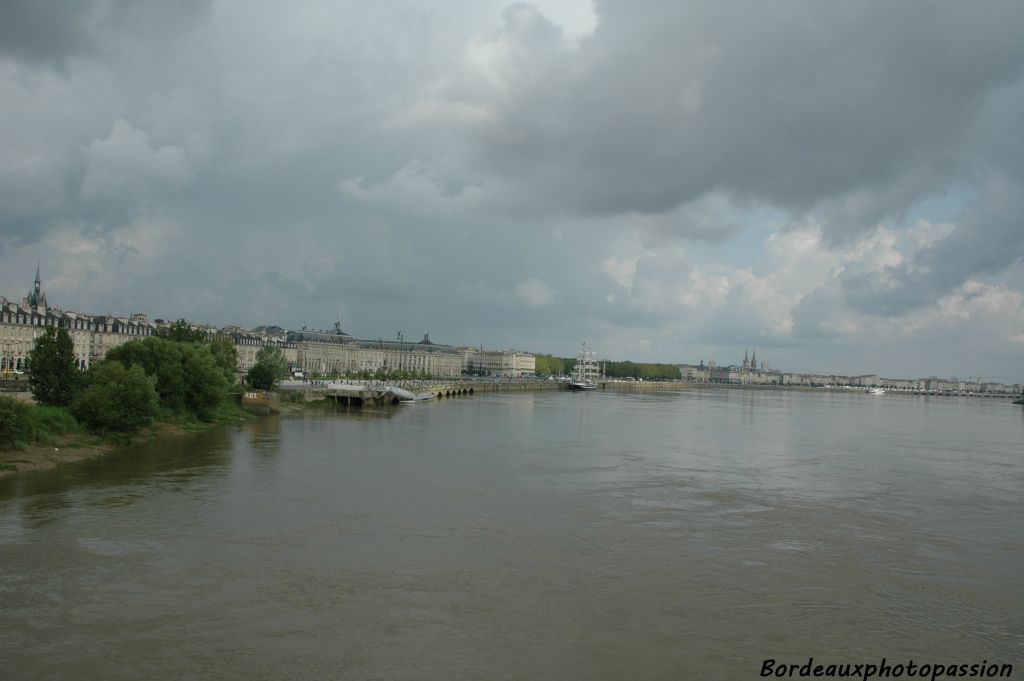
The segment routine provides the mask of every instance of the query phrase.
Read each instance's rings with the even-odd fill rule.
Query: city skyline
[[[161,325],[183,320],[198,328],[205,327],[214,332],[232,334],[239,349],[245,348],[249,362],[254,359],[258,344],[278,345],[304,336],[340,339],[370,348],[389,346],[414,348],[418,345],[427,344],[452,350],[469,350],[508,356],[552,354],[570,360],[571,353],[541,353],[529,348],[486,348],[472,343],[460,342],[435,344],[425,331],[421,342],[398,330],[394,339],[370,335],[358,341],[344,329],[339,315],[330,329],[304,323],[296,327],[284,327],[274,324],[262,324],[248,329],[234,324],[203,321],[179,317],[160,317],[145,311],[118,314],[94,315],[87,311],[62,309],[59,305],[50,305],[42,282],[41,266],[37,265],[34,279],[28,293],[17,299],[0,295],[0,332],[4,325],[27,326],[36,330],[32,316],[39,317],[41,323],[68,323],[84,329],[93,316],[104,320],[104,324],[114,320],[150,327],[147,333]],[[742,360],[731,361],[674,359],[660,360],[655,363],[679,366],[683,380],[694,380],[693,370],[727,369],[760,376],[758,382],[770,382],[797,377],[812,378],[814,383],[833,382],[870,377],[910,381],[939,379],[976,385],[987,383],[1019,388],[1020,382],[997,377],[974,375],[963,378],[952,374],[940,376],[933,374],[916,376],[894,373],[883,376],[880,372],[860,371],[809,370],[805,368],[772,366],[764,357],[758,361],[756,348],[751,351],[745,348]],[[72,314],[69,322],[46,321],[47,313],[56,311]],[[19,356],[25,356],[31,344],[15,330],[12,337],[18,337]],[[599,361],[644,361],[626,357],[601,357]],[[89,357],[83,353],[80,358],[80,368],[87,369]],[[82,340],[82,353],[91,344]],[[709,374],[695,380],[707,382]],[[15,315],[20,312],[25,316],[19,320]],[[3,318],[5,309],[9,314],[10,319]],[[9,348],[16,343],[9,341],[5,343]]]
[[[459,1],[428,9],[395,4],[194,2],[185,4],[73,2],[56,11],[30,2],[8,3],[0,20],[0,294],[19,301],[39,261],[51,305],[97,314],[138,312],[223,325],[329,326],[337,316],[363,336],[430,335],[446,342],[569,356],[584,339],[609,358],[678,363],[735,362],[748,347],[780,368],[819,373],[979,377],[1011,383],[1024,382],[1024,142],[1018,125],[1024,112],[1024,6],[1016,2],[835,4],[795,1],[756,7],[697,1],[680,6],[615,1],[555,0],[521,3]]]

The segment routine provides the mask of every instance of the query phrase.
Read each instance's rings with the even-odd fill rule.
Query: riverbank
[[[212,420],[208,422],[190,418],[182,418],[158,421],[131,434],[93,434],[80,427],[71,432],[52,437],[48,442],[33,444],[20,449],[0,451],[0,478],[17,473],[52,469],[59,466],[105,455],[140,443],[205,431],[215,427],[252,420],[258,418],[234,404],[224,404],[217,412]]]

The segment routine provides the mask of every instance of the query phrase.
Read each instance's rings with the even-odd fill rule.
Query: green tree
[[[125,367],[141,366],[145,374],[154,378],[161,406],[172,412],[190,412],[202,419],[210,418],[213,410],[226,396],[228,381],[208,345],[171,341],[157,336],[131,341],[111,350],[107,355],[108,359],[121,362]]]
[[[159,399],[155,386],[155,377],[147,376],[140,364],[127,368],[118,361],[106,361],[90,369],[87,378],[87,387],[76,396],[72,405],[72,411],[76,418],[93,430],[102,431],[128,432],[151,422],[158,412]]]
[[[185,380],[182,370],[184,344],[154,336],[145,339],[130,341],[111,350],[107,353],[106,359],[120,362],[126,367],[140,366],[147,375],[155,378],[161,406],[171,411],[181,411],[185,409]]]
[[[224,373],[229,385],[234,385],[237,381],[237,377],[238,353],[234,342],[231,337],[225,334],[219,334],[210,341],[209,346],[212,354],[217,365]]]
[[[248,372],[246,379],[248,385],[256,389],[269,390],[273,389],[275,383],[287,374],[287,362],[282,351],[278,347],[267,346],[260,349],[257,353],[255,362]]]
[[[566,362],[567,360],[549,355],[535,355],[535,374],[539,376],[560,375],[566,373]]]
[[[197,343],[201,343],[206,341],[206,332],[198,329],[194,329],[185,319],[181,318],[170,324],[156,330],[155,335],[162,338],[176,342]]]
[[[669,380],[678,380],[681,376],[678,366],[670,364],[636,363],[629,361],[603,361],[606,376],[613,378],[642,378],[646,380],[658,379]]]
[[[225,398],[228,387],[228,380],[222,369],[217,363],[208,345],[186,346],[182,347],[182,371],[185,387],[184,401],[187,409],[201,419],[208,420],[213,416],[213,411]]]
[[[72,338],[64,328],[47,327],[42,335],[36,340],[34,348],[29,353],[30,388],[36,401],[43,405],[64,406],[70,404],[80,383],[80,375],[77,367]]]

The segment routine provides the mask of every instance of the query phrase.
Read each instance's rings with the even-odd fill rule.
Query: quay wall
[[[864,387],[815,386],[784,384],[747,384],[725,383],[705,383],[681,381],[651,382],[611,381],[600,381],[599,389],[616,392],[638,392],[676,390],[740,390],[763,391],[814,392],[847,393],[864,393]],[[965,397],[991,399],[1014,399],[1019,396],[1013,394],[987,393],[967,393],[950,391],[900,390],[886,390],[886,395],[907,395],[937,397]]]
[[[650,382],[646,381],[599,381],[598,386],[600,390],[616,392],[639,392],[660,391],[677,390],[695,387],[693,383],[678,381]]]
[[[561,381],[518,379],[492,381],[421,381],[371,382],[369,387],[379,389],[390,384],[417,394],[428,392],[436,396],[440,394],[441,398],[490,393],[513,393],[547,391],[568,391],[568,383]],[[605,380],[599,382],[598,387],[602,391],[626,393],[691,390],[740,390],[763,391],[818,392],[833,392],[837,393],[862,392],[862,389],[854,389],[834,387],[767,384],[747,384],[701,383],[686,381],[627,381]],[[327,395],[323,386],[309,384],[296,388],[303,392],[305,401],[324,399]],[[1004,397],[1015,398],[1010,395],[950,395],[934,394],[931,396],[965,396],[999,398]],[[929,393],[904,391],[891,391],[895,395],[909,394],[920,395]]]

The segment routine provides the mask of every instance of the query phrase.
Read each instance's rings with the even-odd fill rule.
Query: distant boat
[[[882,388],[876,387],[872,387],[867,389],[867,394],[876,395],[881,395],[885,394],[885,390]]]
[[[571,374],[570,389],[575,390],[595,390],[598,386],[599,373],[598,366],[596,359],[596,353],[588,349],[584,343],[577,355],[576,362]]]

